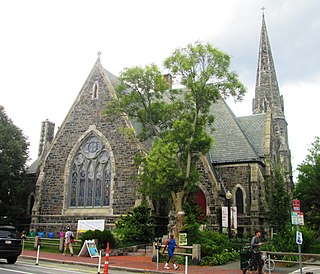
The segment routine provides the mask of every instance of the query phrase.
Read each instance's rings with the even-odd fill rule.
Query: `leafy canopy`
[[[320,202],[319,198],[320,196],[320,138],[317,136],[309,149],[309,154],[305,158],[302,164],[298,166],[298,182],[294,190],[294,194],[296,198],[300,200],[301,211],[304,212],[305,218],[306,223],[318,230],[320,226]]]
[[[122,215],[115,223],[116,227],[115,231],[121,239],[123,243],[146,243],[150,242],[154,240],[154,230],[153,219],[150,215],[150,209],[145,205],[143,204],[139,206],[132,209],[134,210],[128,212],[127,215]]]
[[[25,165],[28,158],[28,147],[29,145],[26,138],[20,129],[16,127],[6,114],[4,108],[0,105],[0,216],[7,216],[7,222],[11,222],[16,217],[25,213],[27,192],[28,190],[24,181],[25,171]]]
[[[277,233],[282,234],[285,230],[288,223],[290,223],[290,197],[286,189],[286,185],[284,180],[284,176],[282,175],[280,167],[276,167],[275,170],[274,182],[273,182],[271,190],[270,213],[270,222],[273,227]]]
[[[139,67],[125,68],[120,75],[120,84],[117,88],[117,98],[108,104],[105,110],[105,115],[111,119],[124,115],[128,116],[134,124],[138,132],[137,137],[140,141],[147,141],[147,148],[144,154],[140,155],[137,162],[141,166],[140,178],[143,183],[142,191],[151,196],[156,197],[170,193],[174,203],[178,201],[179,205],[175,205],[176,210],[181,208],[183,194],[190,192],[199,180],[197,165],[200,156],[208,152],[213,142],[210,132],[214,119],[209,110],[217,100],[231,96],[240,101],[246,90],[239,81],[236,73],[229,70],[230,56],[216,49],[209,44],[204,44],[197,42],[180,49],[176,49],[164,62],[164,66],[179,82],[179,88],[171,88],[156,65],[152,64],[143,68]],[[176,199],[179,195],[180,199]]]

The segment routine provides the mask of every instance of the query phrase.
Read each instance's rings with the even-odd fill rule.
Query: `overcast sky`
[[[91,70],[97,58],[97,52],[101,52],[102,65],[116,76],[124,67],[154,63],[161,66],[162,62],[174,49],[196,41],[208,42],[231,56],[232,67],[238,74],[248,91],[244,102],[230,105],[237,116],[250,115],[254,92],[262,14],[261,8],[265,6],[265,18],[281,93],[284,98],[286,119],[288,123],[289,143],[292,155],[293,170],[302,163],[315,136],[320,136],[319,110],[320,94],[320,0],[207,0],[190,1],[169,0],[133,0],[102,1],[94,0],[37,0],[11,0],[0,2],[0,75],[1,79],[0,94],[0,103],[13,123],[24,131],[30,142],[30,158],[35,161],[37,155],[42,121],[48,119],[56,124],[56,129],[60,126]]]

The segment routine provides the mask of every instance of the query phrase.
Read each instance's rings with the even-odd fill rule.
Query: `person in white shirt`
[[[67,232],[65,233],[65,237],[64,250],[63,255],[66,255],[67,247],[69,248],[71,254],[69,255],[73,256],[73,250],[72,243],[74,240],[74,235],[72,231],[71,232],[70,227],[67,227]]]

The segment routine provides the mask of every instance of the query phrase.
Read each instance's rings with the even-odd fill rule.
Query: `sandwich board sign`
[[[96,257],[100,257],[99,253],[97,249],[96,244],[94,240],[85,240],[85,241],[78,255],[79,256],[88,256],[88,254],[91,258]]]

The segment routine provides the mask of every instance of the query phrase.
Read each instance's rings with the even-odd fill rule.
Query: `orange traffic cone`
[[[104,267],[104,274],[108,274],[109,257],[109,243],[107,243],[106,252]]]

